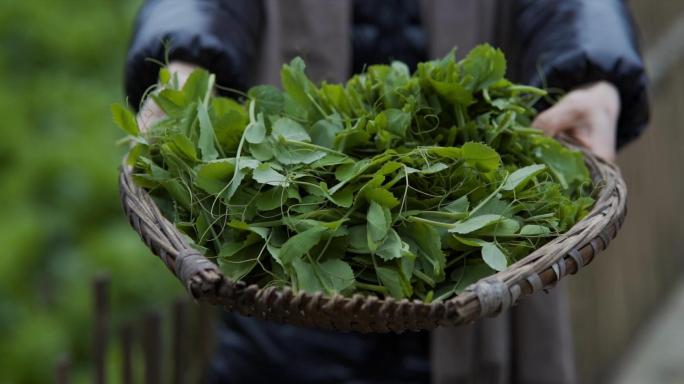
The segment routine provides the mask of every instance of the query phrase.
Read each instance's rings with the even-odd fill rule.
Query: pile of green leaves
[[[453,52],[442,59],[419,64],[413,75],[402,62],[372,66],[344,84],[315,84],[306,76],[304,63],[299,57],[281,69],[282,91],[267,84],[251,88],[241,103],[213,95],[214,75],[196,70],[181,88],[165,69],[160,72],[161,89],[151,96],[168,116],[145,133],[139,131],[132,113],[120,106],[114,106],[115,119],[131,136],[134,144],[127,161],[135,168],[135,181],[150,191],[166,215],[207,255],[214,258],[228,277],[262,285],[291,286],[297,291],[340,293],[363,292],[429,301],[447,299],[480,278],[501,270],[577,223],[593,204],[591,179],[581,156],[529,126],[536,112],[533,107],[546,92],[536,88],[513,84],[505,79],[506,61],[501,51],[485,45],[477,47],[459,62]]]

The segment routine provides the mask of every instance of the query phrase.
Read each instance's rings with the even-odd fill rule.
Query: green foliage
[[[181,288],[141,243],[124,218],[118,201],[117,170],[124,149],[112,145],[121,135],[112,122],[109,107],[113,99],[121,99],[123,59],[131,23],[139,1],[37,1],[0,1],[0,112],[2,116],[3,136],[0,142],[0,203],[3,215],[0,233],[3,254],[0,260],[0,383],[51,383],[55,361],[66,352],[73,358],[75,382],[90,383],[92,302],[90,283],[95,273],[107,271],[112,279],[113,332],[124,320],[130,320],[148,305],[164,305],[167,299],[182,292]],[[130,125],[129,113],[119,110],[121,118]]]
[[[504,79],[506,63],[501,52],[485,44],[474,49],[460,62],[451,54],[441,60],[421,63],[412,75],[403,64],[375,65],[343,84],[315,84],[306,77],[304,61],[297,58],[281,69],[283,91],[265,85],[253,88],[235,116],[248,115],[248,119],[219,128],[222,117],[214,105],[229,102],[210,93],[213,76],[203,71],[194,72],[193,79],[206,79],[205,87],[197,80],[190,91],[166,86],[160,93],[170,92],[183,102],[159,106],[169,115],[143,135],[134,135],[130,141],[147,143],[129,156],[136,176],[161,203],[166,213],[195,241],[195,246],[216,259],[227,276],[255,283],[328,294],[362,292],[429,301],[447,299],[480,277],[499,271],[573,225],[591,207],[591,181],[580,153],[568,149],[528,126],[537,112],[532,107],[545,92],[535,88],[515,85]],[[231,143],[207,139],[213,137],[235,137]],[[188,127],[186,116],[195,114],[201,117]],[[179,134],[188,140],[179,146]]]

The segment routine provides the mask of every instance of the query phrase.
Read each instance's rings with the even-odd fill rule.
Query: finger
[[[592,139],[586,134],[586,130],[582,127],[574,127],[576,128],[569,129],[558,135],[562,136],[565,135],[572,142],[585,148],[592,149]]]
[[[586,147],[595,155],[609,162],[613,163],[615,162],[616,154],[615,148],[611,146],[602,144],[594,141],[589,141]]]
[[[615,161],[616,153],[616,137],[615,130],[616,122],[611,117],[604,113],[597,113],[592,114],[588,120],[588,124],[585,129],[578,131],[578,135],[581,136],[591,150],[600,157],[611,162]]]
[[[536,119],[533,121],[532,126],[543,130],[546,135],[554,136],[564,131],[571,129],[583,120],[583,113],[582,104],[576,101],[574,98],[566,97],[550,108],[538,115]]]
[[[599,118],[590,118],[587,123],[566,131],[564,133],[571,137],[577,144],[588,149],[595,155],[610,162],[614,162],[616,157],[615,136],[612,132],[605,124],[605,119]]]

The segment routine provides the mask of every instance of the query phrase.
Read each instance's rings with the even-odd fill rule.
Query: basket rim
[[[263,319],[325,329],[349,330],[363,332],[402,332],[406,330],[427,330],[442,326],[453,326],[467,324],[485,316],[495,316],[513,305],[523,296],[547,289],[569,274],[574,274],[591,262],[598,253],[605,249],[623,224],[626,213],[626,185],[617,166],[566,140],[560,140],[565,146],[582,151],[593,181],[599,188],[595,203],[588,215],[567,231],[509,266],[505,270],[477,281],[455,296],[445,301],[426,303],[419,300],[397,299],[358,294],[352,296],[313,294],[301,291],[295,294],[291,288],[260,287],[255,284],[248,285],[242,281],[234,281],[224,276],[217,265],[191,247],[184,236],[160,211],[148,193],[133,182],[131,171],[124,158],[119,177],[120,195],[123,209],[132,226],[146,244],[176,276],[196,300],[222,306],[227,310]]]

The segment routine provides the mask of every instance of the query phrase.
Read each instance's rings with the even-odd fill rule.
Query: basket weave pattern
[[[265,288],[227,279],[215,264],[193,249],[178,230],[160,212],[147,192],[133,183],[130,167],[122,166],[120,174],[120,195],[124,211],[133,227],[147,245],[179,279],[195,299],[222,306],[227,310],[264,319],[318,328],[367,332],[401,332],[407,330],[423,330],[470,323],[483,316],[494,316],[515,304],[520,297],[551,287],[564,276],[575,273],[590,262],[616,235],[626,215],[626,187],[617,167],[585,152],[586,163],[599,190],[595,205],[587,216],[566,232],[502,271],[479,281],[449,300],[427,304],[420,301],[398,300],[358,294],[351,297],[293,292],[290,288],[278,289],[274,287]]]

